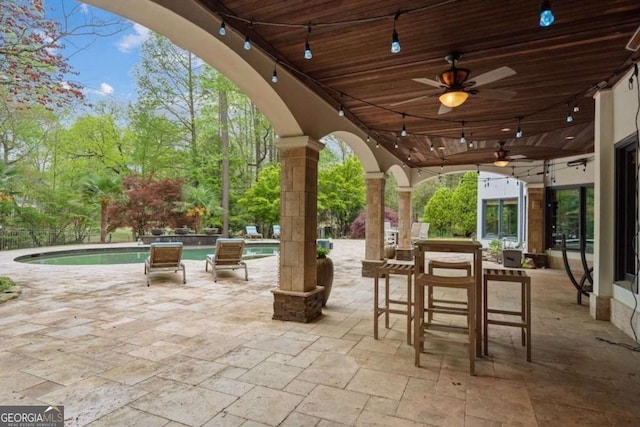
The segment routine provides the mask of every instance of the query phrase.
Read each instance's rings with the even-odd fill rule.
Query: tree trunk
[[[107,215],[108,201],[103,199],[100,203],[101,208],[100,217],[100,243],[106,243],[107,231]]]
[[[218,91],[219,99],[219,112],[220,134],[222,153],[222,192],[221,197],[223,226],[222,235],[229,237],[229,173],[229,140],[228,117],[228,108],[227,93],[225,88],[221,87]]]

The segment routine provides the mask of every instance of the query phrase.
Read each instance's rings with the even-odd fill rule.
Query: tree
[[[477,219],[477,172],[466,172],[460,181],[453,194],[452,201],[454,216],[454,233],[458,235],[469,236],[476,231]]]
[[[107,214],[109,223],[108,228],[109,232],[121,227],[130,227],[136,236],[141,236],[147,230],[153,227],[162,227],[167,226],[176,227],[186,225],[187,217],[176,210],[176,205],[183,201],[182,192],[182,180],[173,180],[169,179],[159,180],[132,175],[123,179],[122,184],[124,195],[123,199],[109,206]]]
[[[83,98],[82,85],[68,79],[75,73],[61,52],[65,49],[64,41],[75,35],[109,36],[123,30],[127,26],[119,19],[105,21],[84,14],[79,3],[68,11],[63,3],[57,19],[48,19],[43,0],[3,0],[0,9],[0,91],[10,104],[20,108],[27,108],[39,104],[48,108],[61,107]],[[82,19],[73,19],[77,14],[82,14]]]
[[[108,206],[115,201],[117,195],[121,194],[122,188],[121,183],[117,177],[104,175],[97,177],[93,177],[86,181],[83,186],[85,195],[92,199],[99,201],[100,207],[100,243],[106,243],[106,239],[108,226]]]
[[[260,172],[257,180],[254,184],[238,201],[239,204],[253,221],[262,224],[274,224],[278,223],[280,208],[280,177],[281,169],[280,164],[272,164],[263,168]]]
[[[424,212],[423,221],[430,223],[430,227],[441,235],[444,233],[450,233],[453,220],[452,203],[453,191],[445,187],[440,187],[434,194],[425,207]]]
[[[350,237],[353,239],[365,238],[366,220],[366,211],[362,211],[358,216],[351,225],[351,233]],[[389,222],[393,224],[397,224],[398,220],[398,214],[385,206],[384,213],[384,221]]]

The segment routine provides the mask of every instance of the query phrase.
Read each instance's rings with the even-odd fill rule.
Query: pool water
[[[42,253],[18,257],[15,261],[33,264],[56,265],[102,265],[125,264],[144,263],[149,253],[148,248],[99,248],[95,249],[87,249]],[[251,259],[276,255],[279,253],[279,247],[275,245],[273,246],[257,246],[255,247],[245,246],[243,259]],[[207,255],[215,253],[215,247],[200,247],[194,248],[184,247],[182,260],[205,260]]]

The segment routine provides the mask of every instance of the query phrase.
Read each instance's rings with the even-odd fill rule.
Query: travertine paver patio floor
[[[116,426],[344,426],[501,426],[640,425],[640,354],[600,341],[596,337],[628,343],[633,341],[609,323],[590,318],[587,306],[575,305],[575,291],[561,270],[531,270],[533,293],[533,362],[527,364],[517,329],[491,327],[490,356],[477,360],[477,376],[470,377],[465,346],[435,341],[427,343],[421,369],[413,366],[413,348],[405,344],[404,318],[393,315],[392,330],[381,329],[381,340],[372,339],[373,279],[361,277],[364,241],[336,240],[331,256],[335,265],[335,284],[323,317],[312,324],[272,321],[272,290],[277,284],[277,257],[249,260],[249,283],[239,273],[223,272],[217,284],[204,269],[204,261],[187,261],[187,285],[182,285],[178,275],[157,273],[146,288],[142,265],[92,266],[54,266],[19,264],[11,260],[26,251],[0,252],[0,274],[12,277],[24,290],[19,299],[0,305],[0,405],[64,404],[67,425]],[[511,305],[518,294],[515,286],[496,286],[490,296]],[[401,295],[406,289],[404,277],[393,277],[393,292]]]

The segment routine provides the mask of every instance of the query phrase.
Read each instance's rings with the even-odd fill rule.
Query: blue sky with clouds
[[[88,34],[71,36],[65,43],[66,48],[62,55],[68,56],[70,64],[79,75],[69,77],[86,87],[86,94],[89,100],[93,102],[109,97],[124,100],[134,100],[136,96],[133,69],[139,61],[140,46],[150,32],[144,27],[92,6],[72,0],[45,0],[46,9],[49,17],[63,23],[62,16],[66,14],[69,18],[67,23],[70,27],[79,26],[87,19],[94,19],[108,21],[119,19],[128,24],[127,28],[123,31],[113,35],[102,37]]]

